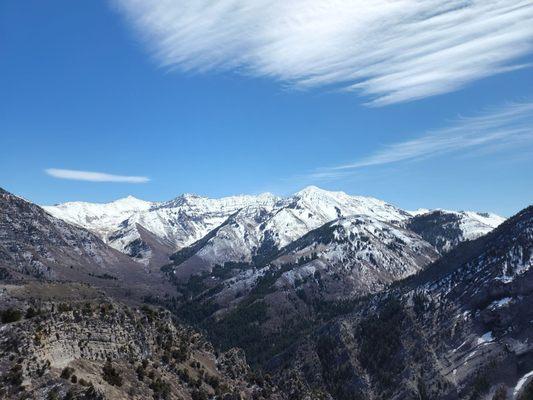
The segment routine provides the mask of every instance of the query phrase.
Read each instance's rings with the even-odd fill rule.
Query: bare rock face
[[[282,397],[269,381],[251,372],[242,352],[236,351],[215,355],[212,345],[196,332],[175,322],[169,312],[148,307],[135,308],[118,303],[89,287],[72,284],[34,284],[30,287],[4,286],[0,288],[2,301],[2,318],[0,348],[0,398],[18,399],[26,393],[37,399],[61,398],[100,399],[204,399],[216,397],[222,399],[277,399]]]

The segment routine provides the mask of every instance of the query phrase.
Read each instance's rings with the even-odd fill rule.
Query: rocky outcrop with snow
[[[497,215],[489,213],[481,213],[469,211],[429,210],[424,210],[420,212],[415,212],[413,217],[406,222],[406,227],[411,230],[417,233],[430,243],[436,247],[439,252],[444,253],[448,252],[462,242],[475,239],[488,233],[501,224],[505,219]]]
[[[177,254],[174,259],[185,263],[189,257],[195,265],[200,263],[211,266],[228,262],[255,263],[264,261],[286,246],[311,231],[327,223],[340,218],[356,215],[364,215],[384,222],[399,223],[409,219],[409,214],[385,202],[372,198],[347,195],[343,192],[330,192],[314,187],[308,187],[292,196],[266,204],[254,204],[240,210],[232,216],[208,239],[194,245],[192,250],[187,248]]]
[[[281,286],[294,287],[297,279],[301,281],[316,273],[320,275],[324,294],[330,292],[331,298],[335,299],[352,297],[356,294],[364,294],[378,291],[393,282],[418,272],[438,258],[438,254],[432,246],[414,233],[385,222],[366,216],[358,215],[339,219],[311,232],[283,249],[274,262],[277,265],[293,264],[298,266],[282,274],[277,284]]]

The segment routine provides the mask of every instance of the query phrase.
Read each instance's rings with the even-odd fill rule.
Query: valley
[[[310,187],[284,198],[268,194],[211,199],[188,194],[160,204],[130,198],[106,204],[68,203],[42,208],[5,191],[1,191],[0,252],[2,310],[0,379],[5,383],[3,395],[14,399],[31,392],[39,398],[73,398],[250,399],[526,399],[533,387],[528,374],[533,370],[531,314],[533,249],[533,210],[530,206],[508,220],[490,213],[438,210],[406,211],[380,200]],[[121,376],[122,385],[113,384],[114,374]],[[238,371],[227,368],[238,364]]]

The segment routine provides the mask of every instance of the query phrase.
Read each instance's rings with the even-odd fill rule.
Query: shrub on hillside
[[[7,308],[9,309],[2,310],[0,314],[0,318],[3,324],[4,323],[10,323],[18,321],[22,318],[22,312],[19,310],[11,308]]]
[[[112,365],[110,360],[108,360],[105,364],[103,368],[103,372],[102,375],[103,379],[111,385],[120,387],[121,385],[122,387],[122,378],[120,374]]]

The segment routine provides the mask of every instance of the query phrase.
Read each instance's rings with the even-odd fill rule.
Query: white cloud
[[[114,175],[106,173],[89,171],[85,171],[62,169],[51,168],[44,171],[52,177],[63,179],[97,182],[112,182],[135,183],[145,183],[149,181],[149,177],[137,176],[128,176]]]
[[[430,132],[418,138],[389,145],[377,152],[354,162],[332,167],[319,169],[308,175],[308,178],[321,179],[336,179],[352,173],[359,168],[424,159],[448,153],[466,151],[496,151],[500,149],[505,149],[531,146],[533,142],[533,102],[508,104],[498,109],[494,109],[474,117],[460,118],[451,126]]]
[[[162,67],[202,73],[209,70],[236,70],[246,75],[271,77],[298,88],[325,87],[355,91],[369,99],[369,104],[379,106],[418,99],[456,90],[477,79],[527,66],[519,63],[518,59],[530,53],[533,47],[533,2],[529,0],[250,0],[157,0],[114,0],[118,10],[135,26]]]

